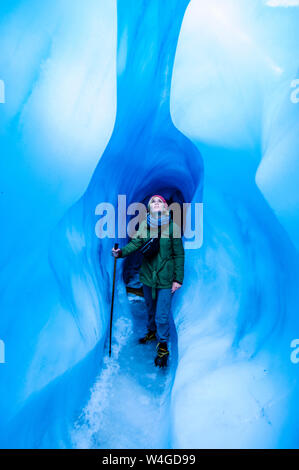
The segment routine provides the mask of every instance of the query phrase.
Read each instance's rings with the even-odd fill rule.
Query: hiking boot
[[[169,355],[169,353],[166,342],[159,342],[157,346],[157,355],[155,359],[155,365],[160,367],[166,367]]]
[[[156,340],[156,332],[154,331],[149,330],[145,336],[139,339],[139,343],[141,344],[145,344],[151,341]]]

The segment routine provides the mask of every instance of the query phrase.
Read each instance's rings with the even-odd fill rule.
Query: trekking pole
[[[111,308],[110,317],[110,334],[109,353],[109,357],[111,357],[111,347],[112,329],[113,310],[114,295],[115,285],[116,263],[117,259],[115,256],[114,261],[114,268],[113,279],[112,298]],[[118,249],[118,243],[115,243],[114,248],[115,250]]]

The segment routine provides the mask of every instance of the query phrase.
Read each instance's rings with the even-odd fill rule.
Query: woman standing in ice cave
[[[138,250],[144,254],[139,274],[140,281],[143,285],[143,289],[147,312],[147,332],[144,337],[140,338],[139,342],[143,344],[157,339],[157,355],[155,359],[155,366],[166,367],[169,354],[167,344],[169,337],[169,331],[171,304],[173,293],[182,286],[184,274],[184,249],[181,237],[181,231],[177,224],[171,219],[167,202],[162,195],[153,195],[149,200],[146,220],[142,221],[134,238],[121,249],[112,249],[112,255],[117,258],[123,258]]]

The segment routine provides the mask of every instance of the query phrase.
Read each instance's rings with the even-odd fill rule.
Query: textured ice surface
[[[0,103],[1,172],[1,296],[0,337],[5,343],[5,364],[0,364],[1,397],[0,447],[298,447],[298,366],[290,361],[290,342],[299,335],[298,306],[298,110],[294,82],[298,77],[298,7],[271,7],[269,1],[212,0],[208,2],[180,0],[122,0],[111,2],[94,0],[61,2],[29,0],[0,3],[1,78],[5,86],[5,103]],[[204,243],[200,250],[186,250],[185,284],[175,295],[172,311],[177,331],[172,340],[173,367],[156,388],[159,372],[153,369],[151,348],[140,349],[134,344],[140,329],[127,299],[122,276],[123,261],[117,261],[114,354],[109,362],[105,342],[108,332],[114,261],[109,253],[115,240],[97,240],[95,207],[103,200],[117,205],[117,194],[127,194],[127,204],[161,191],[187,201],[204,202]],[[165,415],[165,428],[158,425]]]

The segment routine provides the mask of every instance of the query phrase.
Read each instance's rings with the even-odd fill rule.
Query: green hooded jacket
[[[156,299],[156,288],[171,288],[174,281],[183,284],[184,272],[184,250],[179,227],[172,219],[169,223],[169,237],[168,234],[168,224],[161,229],[160,248],[158,254],[149,261],[144,255],[139,274],[140,283],[141,282],[148,286],[152,287],[152,298]],[[140,224],[138,231],[134,235],[130,242],[122,248],[119,257],[123,258],[136,251],[150,238],[150,229],[145,219]],[[151,236],[154,237],[158,229],[152,228]]]

